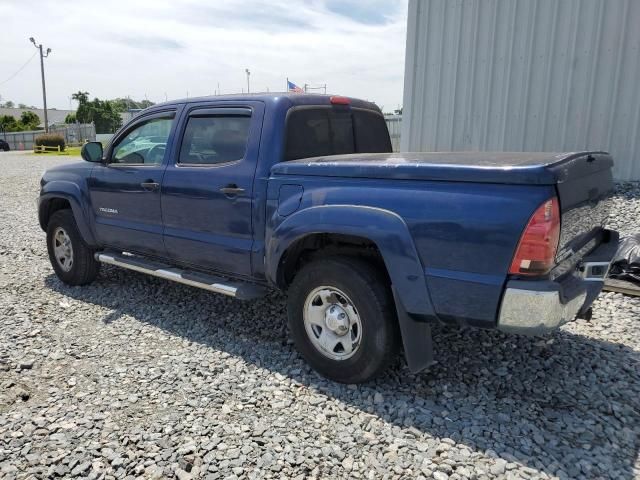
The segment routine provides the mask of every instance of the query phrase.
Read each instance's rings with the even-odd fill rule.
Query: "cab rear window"
[[[287,116],[286,133],[285,160],[293,160],[303,158],[343,154],[356,153],[391,152],[391,143],[384,118],[380,113],[370,110],[354,108],[326,107],[299,107],[291,110]]]

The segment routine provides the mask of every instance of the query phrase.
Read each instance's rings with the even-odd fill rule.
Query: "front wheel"
[[[381,272],[362,259],[335,256],[316,260],[304,266],[296,275],[289,290],[288,303],[289,328],[297,348],[310,365],[323,376],[340,383],[360,383],[369,381],[382,373],[397,353],[399,338],[398,328],[392,296]]]
[[[78,230],[72,211],[64,208],[53,213],[47,225],[47,244],[50,261],[58,278],[68,285],[84,285],[92,282],[96,277],[99,271],[100,263],[94,259],[94,252],[83,240]]]

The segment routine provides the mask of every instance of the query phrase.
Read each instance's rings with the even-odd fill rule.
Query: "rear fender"
[[[54,180],[45,184],[41,191],[38,204],[39,221],[42,229],[46,231],[50,202],[55,199],[64,199],[68,201],[70,205],[79,231],[85,243],[91,246],[97,246],[96,239],[91,227],[90,218],[90,200],[87,194],[80,189],[78,185],[70,181],[58,180]]]
[[[268,232],[266,240],[267,248],[266,254],[267,274],[270,281],[276,283],[279,265],[283,255],[290,246],[307,235],[318,234],[342,234],[365,238],[373,242],[379,249],[392,282],[400,294],[401,299],[407,311],[415,314],[430,315],[434,313],[427,291],[426,283],[420,259],[407,226],[401,217],[390,211],[378,208],[346,205],[314,206],[300,211],[286,218],[275,230]]]
[[[407,226],[401,217],[390,211],[378,208],[347,205],[330,205],[311,207],[300,211],[288,217],[266,236],[266,268],[268,279],[275,284],[278,277],[278,270],[282,257],[290,246],[307,235],[318,234],[341,234],[365,238],[374,243],[380,252],[390,278],[407,361],[412,371],[417,371],[427,366],[431,361],[432,355],[430,329],[425,319],[436,319],[435,313],[429,295],[421,262]],[[420,315],[423,319],[417,320],[411,315]]]

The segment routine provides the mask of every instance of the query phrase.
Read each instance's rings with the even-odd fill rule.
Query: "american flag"
[[[292,82],[288,80],[287,81],[288,90],[289,92],[300,93],[304,93],[303,89]]]

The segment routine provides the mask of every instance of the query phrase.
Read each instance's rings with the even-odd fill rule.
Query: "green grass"
[[[80,156],[81,148],[82,147],[66,147],[65,150],[66,151],[62,153],[75,156]]]
[[[80,156],[81,147],[69,146],[68,145],[63,152],[51,151],[42,152],[38,152],[35,154],[40,155],[71,156]]]

